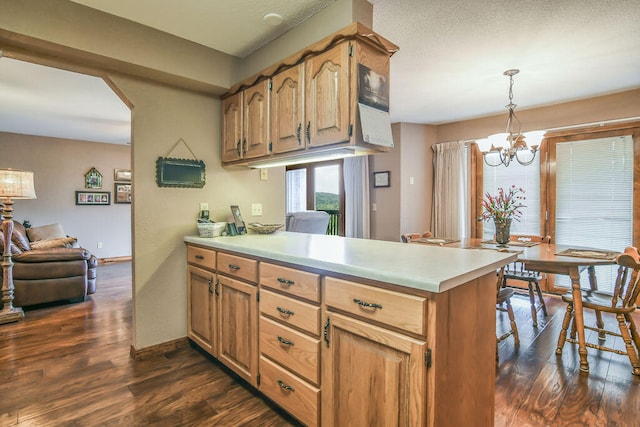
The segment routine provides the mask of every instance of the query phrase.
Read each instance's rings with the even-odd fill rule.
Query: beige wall
[[[401,233],[420,232],[430,230],[430,218],[433,180],[432,171],[432,153],[431,146],[436,140],[436,127],[427,125],[406,123],[396,123],[391,126],[394,142],[393,152],[369,156],[371,173],[389,170],[391,184],[390,188],[371,188],[371,203],[376,205],[376,211],[371,210],[371,238],[380,240],[399,241]]]
[[[521,122],[523,132],[534,130],[547,129],[593,123],[598,123],[604,121],[640,117],[640,89],[572,102],[525,110],[516,111]],[[506,113],[498,115],[437,126],[438,142],[484,138],[488,135],[504,131],[506,123]]]
[[[113,200],[113,188],[114,168],[130,169],[130,147],[128,146],[14,134],[0,132],[0,168],[10,168],[26,170],[34,172],[35,187],[37,200],[16,200],[14,207],[14,219],[21,221],[28,219],[34,227],[59,222],[67,235],[77,237],[80,245],[88,249],[99,258],[111,258],[131,255],[131,204],[115,204]],[[75,191],[87,191],[84,187],[84,176],[93,166],[103,175],[102,188],[95,191],[107,191],[112,193],[112,204],[108,206],[75,206]],[[102,242],[102,248],[97,247],[98,242]]]

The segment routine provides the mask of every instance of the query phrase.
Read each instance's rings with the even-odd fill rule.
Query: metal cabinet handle
[[[354,297],[353,302],[356,303],[361,306],[365,307],[369,307],[378,309],[382,309],[382,305],[375,303],[369,303],[365,301],[360,300],[360,299],[355,298]]]
[[[292,346],[296,345],[292,341],[282,338],[284,337],[278,336],[277,338],[279,342],[285,345]]]
[[[240,156],[241,154],[241,142],[239,138],[236,145],[237,155]]]
[[[208,291],[211,296],[213,293],[212,282],[213,284],[213,277],[211,277],[208,282]]]
[[[306,127],[306,132],[307,144],[311,144],[310,135],[310,128],[311,124],[309,120]]]
[[[232,264],[229,264],[228,267],[230,269],[236,271],[240,269],[240,266]]]
[[[277,311],[284,315],[289,316],[295,315],[294,314],[294,312],[290,310],[279,307],[276,307]]]
[[[200,255],[195,255],[195,258],[199,260],[203,260],[204,258],[204,256]]]
[[[282,286],[286,286],[288,287],[296,283],[292,280],[287,279],[283,278],[277,278],[277,280]]]
[[[298,145],[301,145],[301,132],[302,124],[300,123],[299,122],[296,133],[297,137]]]
[[[246,155],[247,151],[247,142],[245,137],[243,140],[242,149],[245,155]]]
[[[323,328],[323,336],[327,346],[328,348],[330,345],[329,331],[330,325],[330,319],[328,316]]]
[[[287,391],[295,391],[295,388],[289,385],[286,385],[283,381],[279,380],[277,380],[278,385],[283,389]]]
[[[215,285],[215,289],[214,287],[216,297],[220,296],[219,295],[219,279],[216,279]]]

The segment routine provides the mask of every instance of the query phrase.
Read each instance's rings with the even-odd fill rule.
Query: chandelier
[[[509,104],[505,106],[508,110],[508,114],[506,126],[506,132],[491,135],[485,140],[477,141],[481,150],[485,164],[492,167],[496,167],[500,165],[508,166],[514,160],[524,166],[530,165],[535,159],[544,131],[536,131],[524,133],[521,132],[521,124],[515,113],[515,109],[517,105],[513,103],[513,76],[519,73],[519,69],[512,69],[504,72],[503,75],[508,76],[510,80],[509,91]],[[488,159],[496,160],[493,162]]]

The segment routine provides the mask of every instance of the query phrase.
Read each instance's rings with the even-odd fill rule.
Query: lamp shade
[[[34,181],[33,172],[23,171],[11,169],[0,169],[0,197],[4,198],[19,199],[35,199],[36,197],[34,186]]]

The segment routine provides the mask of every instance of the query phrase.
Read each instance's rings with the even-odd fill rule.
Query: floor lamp
[[[14,290],[11,253],[11,239],[14,227],[12,217],[13,207],[13,199],[36,199],[34,186],[33,173],[29,172],[10,169],[0,169],[0,200],[4,205],[2,216],[2,230],[4,237],[4,249],[2,265],[3,275],[2,287],[1,289],[3,306],[0,312],[0,324],[21,321],[24,317],[24,313],[21,308],[13,306]]]

